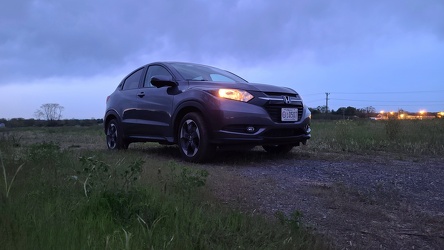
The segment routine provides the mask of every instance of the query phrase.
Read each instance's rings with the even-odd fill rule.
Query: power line
[[[435,93],[444,92],[444,90],[425,90],[423,91],[392,91],[386,92],[388,91],[380,92],[331,92],[334,94],[351,94],[355,95],[366,94],[364,95],[373,94],[409,94],[428,93]]]
[[[317,99],[313,100],[304,98],[304,102],[318,102],[326,100],[324,98],[322,99]]]
[[[366,100],[358,99],[360,100],[350,99],[334,98],[330,98],[330,100],[336,100],[347,101],[364,102],[371,102],[388,103],[398,103],[402,102],[415,103],[444,103],[444,101],[418,101],[414,100],[402,101],[390,101],[372,100]]]
[[[303,94],[302,96],[304,97],[309,96],[320,95],[324,95],[324,93],[313,93],[309,94]]]
[[[412,94],[431,93],[444,93],[444,90],[424,90],[420,91],[399,91],[363,92],[336,92],[314,93],[302,96],[317,96],[325,93],[325,107],[328,113],[329,101],[335,101],[362,103],[356,105],[364,105],[365,103],[369,104],[374,107],[391,107],[395,106],[402,107],[417,107],[419,104],[437,107],[444,105],[444,100],[423,100],[423,101],[411,98],[408,98],[408,100],[396,100],[393,98],[386,95]],[[333,96],[348,95],[367,95],[377,94],[379,95],[384,94],[387,96],[379,98],[383,100],[381,100],[377,100],[359,99],[359,97],[354,99],[344,98],[331,98],[331,93]],[[309,98],[304,100],[306,101],[304,102],[314,104],[322,101],[324,99],[316,98],[311,99]],[[385,99],[390,99],[388,100],[384,100]]]
[[[395,106],[402,107],[400,106],[405,107],[416,107],[419,105],[409,104],[404,104],[401,103],[397,104],[384,104],[386,105],[382,104],[370,105],[368,106],[379,107],[385,107],[389,106],[391,107]]]

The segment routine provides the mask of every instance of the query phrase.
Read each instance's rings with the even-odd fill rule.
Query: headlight
[[[248,92],[243,90],[233,89],[219,89],[218,93],[219,97],[230,99],[238,101],[247,102],[254,98],[255,97]]]

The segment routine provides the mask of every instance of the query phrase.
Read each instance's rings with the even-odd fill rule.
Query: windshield
[[[187,63],[171,63],[171,67],[172,66],[180,73],[183,78],[187,80],[202,81],[212,81],[234,83],[247,83],[247,81],[236,75],[227,71],[223,70],[213,67],[202,65]]]

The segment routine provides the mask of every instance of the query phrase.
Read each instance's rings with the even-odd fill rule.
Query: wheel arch
[[[109,111],[105,114],[104,123],[103,122],[104,126],[104,132],[106,133],[107,126],[108,124],[111,120],[115,119],[120,123],[121,121],[119,116],[116,111],[112,110]]]
[[[200,103],[196,101],[188,101],[179,105],[179,106],[176,110],[173,120],[173,129],[172,134],[173,132],[174,143],[178,143],[178,132],[180,123],[183,117],[187,114],[191,112],[194,112],[199,113],[204,120],[207,125],[209,125],[209,123],[206,118],[203,114],[205,111],[205,107]]]

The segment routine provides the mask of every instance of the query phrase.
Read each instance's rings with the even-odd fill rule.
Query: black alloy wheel
[[[113,119],[107,124],[106,131],[106,140],[108,149],[114,150],[117,149],[125,149],[129,146],[128,145],[124,143],[124,141],[119,130],[119,126],[118,122],[114,119]]]
[[[180,123],[178,134],[178,142],[181,154],[184,159],[191,162],[202,162],[206,160],[215,153],[215,146],[209,143],[208,132],[206,125],[203,119],[200,114],[193,112],[185,115],[182,119]]]

